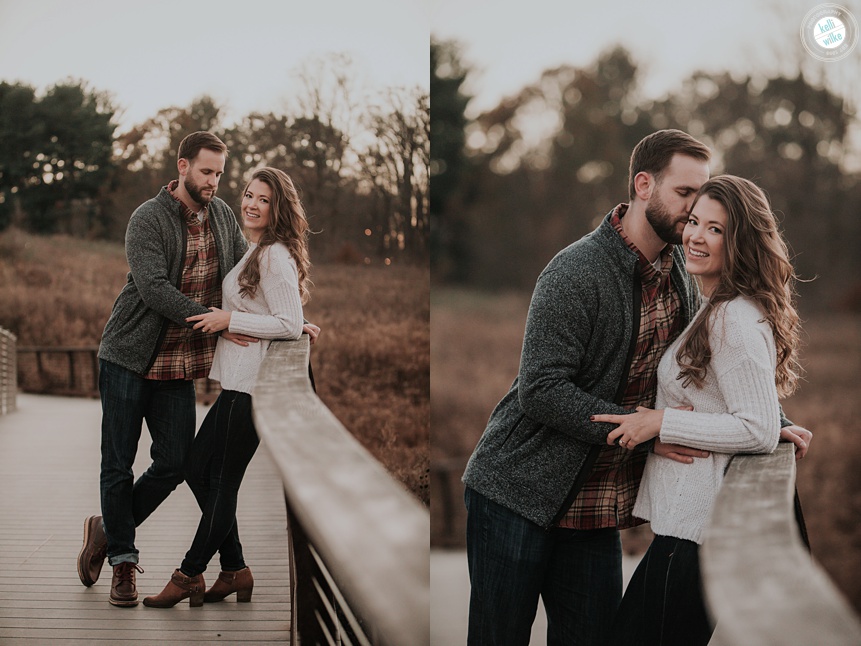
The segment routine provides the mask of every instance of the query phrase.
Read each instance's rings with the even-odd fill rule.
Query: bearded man
[[[638,406],[654,407],[657,367],[662,354],[697,313],[701,300],[697,284],[686,272],[681,236],[697,191],[709,179],[709,148],[680,130],[662,130],[645,137],[633,150],[629,171],[629,203],[616,206],[591,233],[559,252],[540,274],[529,308],[518,377],[494,411],[464,473],[467,526],[467,551],[471,585],[468,644],[475,646],[528,645],[539,598],[543,599],[548,621],[547,644],[571,646],[605,644],[622,591],[620,530],[643,523],[632,514],[648,450],[687,464],[707,453],[655,441],[630,452],[606,443],[612,425],[590,423],[591,415],[631,413]],[[809,432],[784,419],[784,437],[797,443]]]

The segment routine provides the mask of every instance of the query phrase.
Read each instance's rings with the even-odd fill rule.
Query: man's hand
[[[813,433],[805,428],[795,425],[781,428],[780,437],[781,440],[791,442],[796,445],[795,454],[796,461],[802,459],[806,454],[813,437]]]
[[[709,456],[710,452],[674,444],[665,443],[656,438],[653,450],[655,454],[683,463],[689,464],[693,463],[694,458],[704,458]]]
[[[251,343],[255,343],[260,342],[258,338],[253,337],[237,333],[232,333],[226,330],[221,332],[221,337],[238,345],[246,347]]]
[[[311,345],[315,344],[318,337],[321,331],[321,328],[315,325],[310,323],[306,323],[303,327],[303,332],[309,334],[309,340]]]

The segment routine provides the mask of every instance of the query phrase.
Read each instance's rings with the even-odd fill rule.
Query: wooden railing
[[[18,384],[23,391],[50,394],[97,397],[99,393],[99,372],[98,345],[69,347],[55,346],[22,346],[17,348],[17,352],[20,357],[18,361]],[[195,379],[195,387],[198,401],[203,404],[212,404],[220,391],[220,384],[205,378]]]
[[[21,368],[25,370],[25,362],[31,354],[35,363],[35,372],[29,365],[26,374],[22,375],[21,384],[25,390],[63,394],[85,395],[94,396],[98,393],[98,346],[67,347],[49,346],[21,346],[17,351],[22,357]]]
[[[718,646],[793,646],[856,646],[861,644],[861,622],[820,566],[813,561],[802,542],[794,514],[795,466],[793,445],[781,444],[771,455],[740,455],[733,458],[723,483],[701,551],[701,563],[708,609],[717,626],[711,644]]]
[[[5,414],[14,411],[16,407],[17,379],[17,367],[16,336],[4,328],[0,328],[0,414]]]
[[[429,515],[426,509],[384,470],[317,398],[308,376],[310,346],[306,334],[298,341],[272,343],[253,394],[254,418],[259,437],[272,455],[283,480],[291,545],[292,627],[294,644],[379,644],[389,646],[419,646],[429,643]]]

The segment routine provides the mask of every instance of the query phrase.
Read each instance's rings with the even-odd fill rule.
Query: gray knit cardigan
[[[169,321],[187,326],[186,317],[208,312],[207,308],[182,294],[179,289],[187,242],[187,227],[179,204],[164,187],[158,195],[139,206],[131,216],[126,232],[125,247],[130,270],[126,283],[116,300],[104,330],[98,357],[143,375],[152,367]],[[208,218],[216,241],[220,281],[245,254],[247,243],[231,209],[224,201],[216,197],[208,206]]]
[[[543,527],[551,527],[570,505],[614,425],[591,423],[589,417],[598,413],[620,414],[627,411],[618,405],[625,388],[639,322],[641,295],[637,255],[629,249],[610,223],[609,213],[597,229],[558,253],[539,276],[528,313],[519,373],[506,396],[497,405],[462,477],[465,485]],[[699,292],[685,269],[682,248],[675,246],[671,280],[681,299],[681,329],[686,326],[699,307]]]

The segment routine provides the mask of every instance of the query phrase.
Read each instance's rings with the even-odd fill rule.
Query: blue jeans
[[[114,363],[100,360],[99,385],[103,412],[102,421],[100,490],[103,521],[108,547],[108,560],[112,566],[122,562],[138,563],[139,553],[135,546],[135,530],[168,496],[183,480],[183,467],[194,436],[196,399],[193,381],[183,380],[149,380]],[[152,438],[151,455],[153,463],[135,482],[133,468],[144,419]]]
[[[645,553],[628,586],[614,622],[611,644],[621,646],[636,644],[644,646],[704,646],[709,643],[713,630],[707,616],[703,598],[697,544],[689,540],[657,535]]]
[[[236,571],[245,567],[236,519],[237,497],[244,474],[259,444],[259,440],[253,422],[251,396],[247,393],[223,390],[207,414],[194,441],[187,465],[186,479],[202,511],[202,515],[192,544],[180,566],[181,571],[189,576],[195,576],[205,571],[210,560],[218,550],[222,571]]]
[[[613,616],[622,594],[621,543],[618,530],[614,528],[592,530],[544,529],[467,487],[465,497],[468,512],[467,527],[467,552],[471,584],[468,644],[474,646],[528,645],[539,598],[543,600],[548,622],[547,642],[549,646],[604,646]]]

